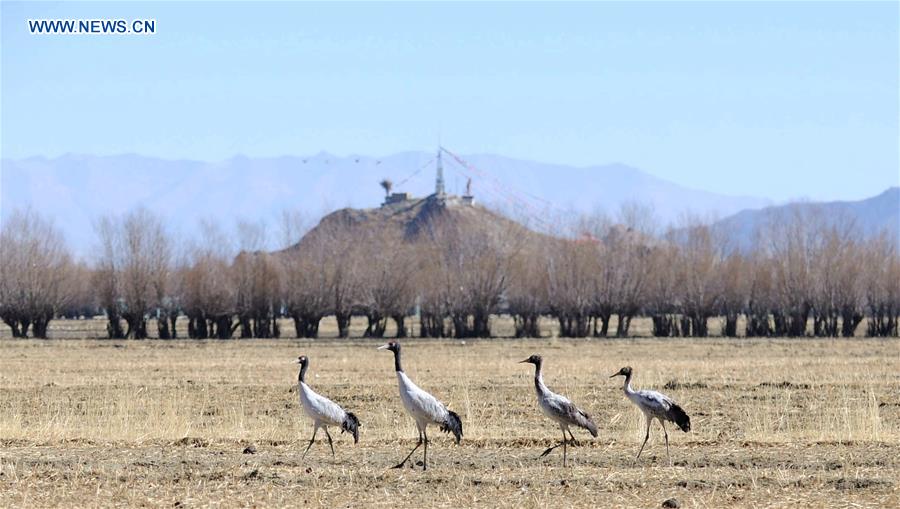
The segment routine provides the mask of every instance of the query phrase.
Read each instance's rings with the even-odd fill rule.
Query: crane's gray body
[[[581,427],[589,431],[593,437],[598,437],[597,427],[588,414],[576,406],[567,398],[552,391],[545,385],[542,375],[542,357],[538,355],[532,355],[522,363],[531,363],[535,365],[534,385],[539,407],[544,414],[559,425],[563,435],[563,441],[545,450],[541,457],[545,456],[559,445],[563,445],[563,465],[566,466],[567,456],[567,444],[566,433],[568,432],[574,445],[576,440],[570,429],[571,426]]]
[[[664,431],[667,456],[671,464],[669,452],[668,437],[665,422],[670,421],[676,424],[682,431],[687,432],[691,430],[690,418],[678,404],[671,398],[659,392],[650,390],[634,390],[631,386],[633,372],[630,367],[625,367],[612,376],[624,376],[623,390],[627,398],[639,408],[645,418],[645,438],[635,459],[638,460],[649,438],[650,425],[654,419],[658,420]]]

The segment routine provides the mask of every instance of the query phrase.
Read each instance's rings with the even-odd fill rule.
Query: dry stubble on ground
[[[476,506],[597,506],[656,507],[673,496],[685,507],[760,506],[900,506],[900,345],[897,341],[739,340],[662,340],[571,341],[541,340],[405,341],[404,366],[413,379],[462,415],[466,433],[460,448],[435,428],[430,429],[429,468],[390,469],[414,445],[416,432],[399,401],[390,352],[376,351],[377,341],[297,341],[0,341],[0,506],[373,506],[453,507]],[[692,433],[670,432],[674,466],[668,466],[658,425],[639,463],[633,461],[641,439],[641,417],[621,393],[621,380],[607,378],[625,364],[635,367],[635,386],[660,389],[676,398],[692,417]],[[534,352],[544,355],[546,383],[590,412],[601,430],[598,439],[576,432],[582,446],[570,448],[570,467],[562,468],[560,450],[540,459],[538,455],[557,439],[558,429],[538,412],[532,386],[533,366],[516,363]],[[316,443],[305,460],[300,459],[312,430],[297,403],[295,358],[302,353],[310,356],[309,384],[356,413],[362,422],[360,445],[335,432],[336,457],[332,460],[326,442]],[[242,453],[251,444],[256,454]]]

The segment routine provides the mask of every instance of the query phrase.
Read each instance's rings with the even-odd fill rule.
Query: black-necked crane
[[[423,470],[427,470],[427,457],[428,439],[426,429],[429,424],[437,424],[442,432],[453,433],[457,446],[463,435],[462,422],[457,414],[449,409],[432,395],[419,388],[404,372],[401,365],[401,345],[394,340],[378,348],[392,351],[394,355],[395,370],[398,379],[400,398],[405,409],[415,420],[418,431],[418,442],[411,452],[398,464],[393,468],[402,468],[416,450],[424,443]]]
[[[547,449],[542,453],[541,457],[545,456],[561,444],[563,448],[563,465],[566,466],[567,456],[567,443],[566,432],[568,432],[574,446],[578,444],[569,426],[577,426],[588,430],[593,437],[598,437],[597,427],[588,414],[574,405],[569,399],[553,392],[545,385],[542,376],[542,357],[538,355],[533,355],[519,363],[531,363],[535,365],[535,372],[534,381],[539,407],[544,414],[559,424],[563,437],[561,442]]]
[[[300,356],[296,362],[300,364],[300,371],[298,377],[298,390],[301,405],[304,411],[314,423],[314,431],[309,443],[301,458],[305,457],[315,440],[316,435],[320,427],[324,429],[333,457],[334,453],[332,438],[328,431],[328,426],[341,426],[341,433],[348,432],[352,434],[354,443],[358,443],[359,433],[359,420],[353,413],[345,411],[342,407],[325,397],[313,391],[305,381],[305,377],[309,364],[308,356]]]
[[[664,431],[667,457],[670,464],[669,445],[665,421],[670,421],[674,423],[684,432],[689,432],[691,428],[689,416],[685,412],[676,402],[667,396],[656,391],[646,390],[635,391],[631,386],[633,371],[631,367],[625,367],[610,377],[625,376],[623,389],[625,394],[641,411],[645,418],[645,438],[634,461],[639,458],[649,438],[650,425],[653,419],[658,419]]]

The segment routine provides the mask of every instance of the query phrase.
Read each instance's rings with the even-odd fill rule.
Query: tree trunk
[[[610,319],[612,313],[607,311],[602,311],[597,314],[596,319],[600,324],[599,330],[597,330],[595,322],[595,330],[594,337],[607,337],[608,333]]]
[[[295,327],[295,333],[297,338],[316,338],[318,335],[318,328],[322,317],[317,315],[311,315],[299,314],[293,316]]]
[[[475,311],[473,318],[473,327],[471,333],[471,337],[486,338],[491,338],[490,323],[490,314],[484,309],[480,309]]]
[[[723,325],[722,335],[726,337],[737,337],[737,326],[739,315],[733,312],[728,312],[730,313],[726,313],[724,327]]]
[[[708,317],[699,314],[691,318],[693,333],[695,337],[708,337]]]
[[[244,315],[239,316],[240,336],[241,339],[248,339],[253,337],[253,332],[251,320],[250,316]]]
[[[338,333],[339,338],[348,338],[350,333],[351,313],[347,312],[342,312],[340,313],[336,313],[335,317],[337,322],[338,328]]]
[[[536,338],[540,337],[539,322],[539,316],[535,313],[524,313],[520,314],[514,315],[515,331],[515,336],[518,338]]]
[[[122,328],[121,319],[117,313],[110,313],[108,310],[107,315],[108,315],[107,332],[109,339],[125,339],[125,333]]]
[[[617,337],[622,338],[627,337],[631,322],[632,316],[627,314],[618,314],[618,320],[616,334]]]
[[[692,333],[691,327],[692,323],[691,319],[687,316],[682,316],[680,320],[681,322],[681,335],[684,337],[691,337]]]
[[[5,315],[3,318],[4,323],[5,323],[10,327],[12,334],[12,338],[22,338],[21,333],[19,325],[19,321],[16,317]]]
[[[163,313],[157,320],[157,327],[158,335],[159,339],[171,339],[171,335],[169,329],[169,324],[168,317]]]
[[[48,330],[49,324],[53,316],[52,312],[47,312],[36,317],[33,324],[33,338],[46,339],[48,338]]]
[[[768,313],[757,312],[748,313],[745,329],[745,335],[748,337],[767,337],[771,335],[773,330],[769,320]]]
[[[380,313],[370,311],[370,312],[366,314],[367,321],[367,325],[363,335],[363,337],[370,338],[383,338],[387,324],[387,318],[380,315]]]
[[[407,338],[407,332],[405,324],[405,315],[400,314],[398,315],[393,315],[392,318],[395,322],[397,327],[396,338]]]

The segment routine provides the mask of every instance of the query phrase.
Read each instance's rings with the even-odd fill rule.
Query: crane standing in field
[[[298,378],[298,389],[301,406],[306,414],[314,421],[314,431],[312,437],[303,455],[304,459],[315,440],[316,435],[320,427],[324,428],[333,458],[334,454],[332,439],[328,431],[328,426],[340,426],[343,432],[348,432],[352,434],[354,443],[358,443],[358,436],[359,421],[353,413],[347,412],[336,403],[312,390],[305,382],[305,377],[309,362],[308,356],[300,356],[296,362],[300,364],[300,370]]]
[[[377,349],[386,349],[393,352],[401,400],[405,409],[415,420],[419,435],[417,444],[405,459],[393,468],[401,468],[417,449],[424,444],[423,471],[427,469],[427,457],[428,439],[426,429],[428,424],[437,424],[442,432],[453,433],[458,446],[463,434],[462,424],[458,415],[450,410],[433,396],[420,388],[404,373],[401,364],[401,348],[399,342],[391,341]]]
[[[568,399],[549,390],[543,382],[542,373],[542,357],[538,355],[533,355],[519,363],[531,363],[535,365],[535,372],[534,383],[540,409],[547,416],[558,423],[564,436],[562,442],[547,449],[542,453],[541,457],[545,456],[561,444],[563,448],[563,466],[566,466],[567,456],[567,443],[566,432],[568,432],[573,445],[578,445],[569,427],[576,426],[584,428],[590,432],[593,437],[598,437],[597,427],[589,415],[577,407]]]
[[[650,425],[653,419],[658,419],[664,431],[667,458],[671,466],[671,458],[669,454],[668,436],[665,424],[666,420],[673,422],[684,432],[689,432],[691,428],[689,417],[680,406],[667,396],[656,391],[644,390],[636,391],[632,389],[631,384],[633,372],[631,367],[625,367],[610,377],[625,376],[623,389],[626,395],[641,411],[645,418],[645,438],[637,455],[635,461],[639,458],[649,438]]]

